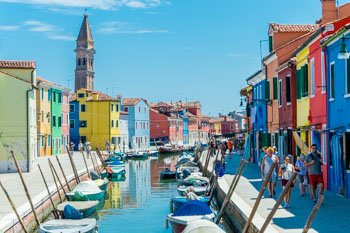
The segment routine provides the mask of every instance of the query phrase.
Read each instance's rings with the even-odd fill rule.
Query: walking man
[[[233,144],[231,139],[228,139],[227,145],[229,152],[229,157],[231,160],[232,156]]]
[[[319,184],[319,196],[323,194],[324,187],[324,183],[323,178],[321,167],[323,164],[321,156],[318,152],[317,149],[317,145],[313,144],[311,148],[311,153],[308,154],[305,160],[305,161],[304,165],[307,167],[309,176],[310,188],[311,196],[315,204],[317,202],[316,195],[317,187]]]

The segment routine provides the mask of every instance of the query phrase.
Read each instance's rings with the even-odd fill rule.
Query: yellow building
[[[112,97],[100,92],[83,89],[79,89],[70,99],[71,108],[70,115],[71,140],[77,145],[78,141],[86,142],[90,142],[92,149],[101,148],[105,148],[106,141],[112,144],[117,144],[117,138],[120,137],[120,101]],[[73,109],[75,111],[79,111],[79,114],[72,114],[72,107],[73,103],[79,109]],[[71,132],[78,128],[79,129],[78,134]]]
[[[309,119],[310,109],[309,84],[309,76],[308,61],[309,51],[309,47],[305,47],[296,53],[297,67],[296,89],[297,95],[297,120],[296,124],[297,128],[300,132],[301,138],[306,145],[309,146],[310,136],[309,129],[310,123]]]
[[[222,135],[222,131],[221,126],[222,126],[223,118],[222,120],[219,116],[219,118],[212,118],[210,119],[210,123],[213,124],[214,127],[212,128],[214,129],[213,134],[217,136],[221,136]]]

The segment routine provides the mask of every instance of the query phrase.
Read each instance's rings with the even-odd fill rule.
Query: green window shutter
[[[269,99],[267,100],[271,99],[270,94],[270,81],[266,81],[265,88],[265,99]]]
[[[308,87],[309,81],[308,69],[308,65],[307,63],[304,67],[304,76],[305,80],[304,91],[304,97],[308,96],[309,86]]]
[[[277,100],[278,96],[278,91],[277,93],[278,89],[278,85],[277,87],[278,83],[277,77],[274,77],[273,80],[273,99],[276,100]]]
[[[304,97],[305,85],[305,74],[304,67],[305,66],[301,67],[300,72],[300,98]]]
[[[273,37],[271,36],[269,36],[269,52],[272,52],[273,50]]]
[[[300,70],[297,70],[296,73],[296,98],[299,99],[300,99],[300,89],[299,85],[300,81]]]

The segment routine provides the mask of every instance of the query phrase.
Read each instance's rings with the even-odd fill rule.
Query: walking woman
[[[267,184],[268,191],[269,193],[269,197],[271,198],[276,195],[275,189],[276,187],[276,183],[278,179],[277,173],[279,165],[279,162],[278,157],[273,154],[274,150],[270,147],[266,149],[266,154],[263,158],[261,164],[261,171],[262,179],[265,180],[268,173],[273,163],[276,163],[276,167],[273,172]]]
[[[295,170],[294,166],[290,163],[290,157],[288,156],[286,156],[284,162],[284,164],[280,166],[279,173],[282,179],[282,188],[284,189],[287,183],[291,178]],[[284,198],[284,202],[285,202],[284,208],[290,208],[291,189],[294,187],[294,183],[292,183],[289,190],[288,191]]]

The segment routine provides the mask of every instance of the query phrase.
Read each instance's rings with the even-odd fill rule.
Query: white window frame
[[[311,60],[310,58],[310,98],[316,97],[315,96],[315,61],[313,57]]]
[[[329,72],[329,78],[330,76],[329,85],[329,97],[330,95],[329,101],[334,101],[334,97],[336,96],[332,97],[331,96],[335,93],[332,93],[332,82],[331,78],[332,79],[331,75],[332,65],[334,70],[336,70],[335,69],[335,63],[333,60],[331,63],[330,61]],[[334,75],[335,75],[335,71],[334,71]],[[334,76],[333,78],[335,78]]]
[[[325,74],[325,58],[323,50],[321,53],[321,86],[322,84],[321,94],[327,93],[326,92],[326,82],[325,77],[326,79]]]

